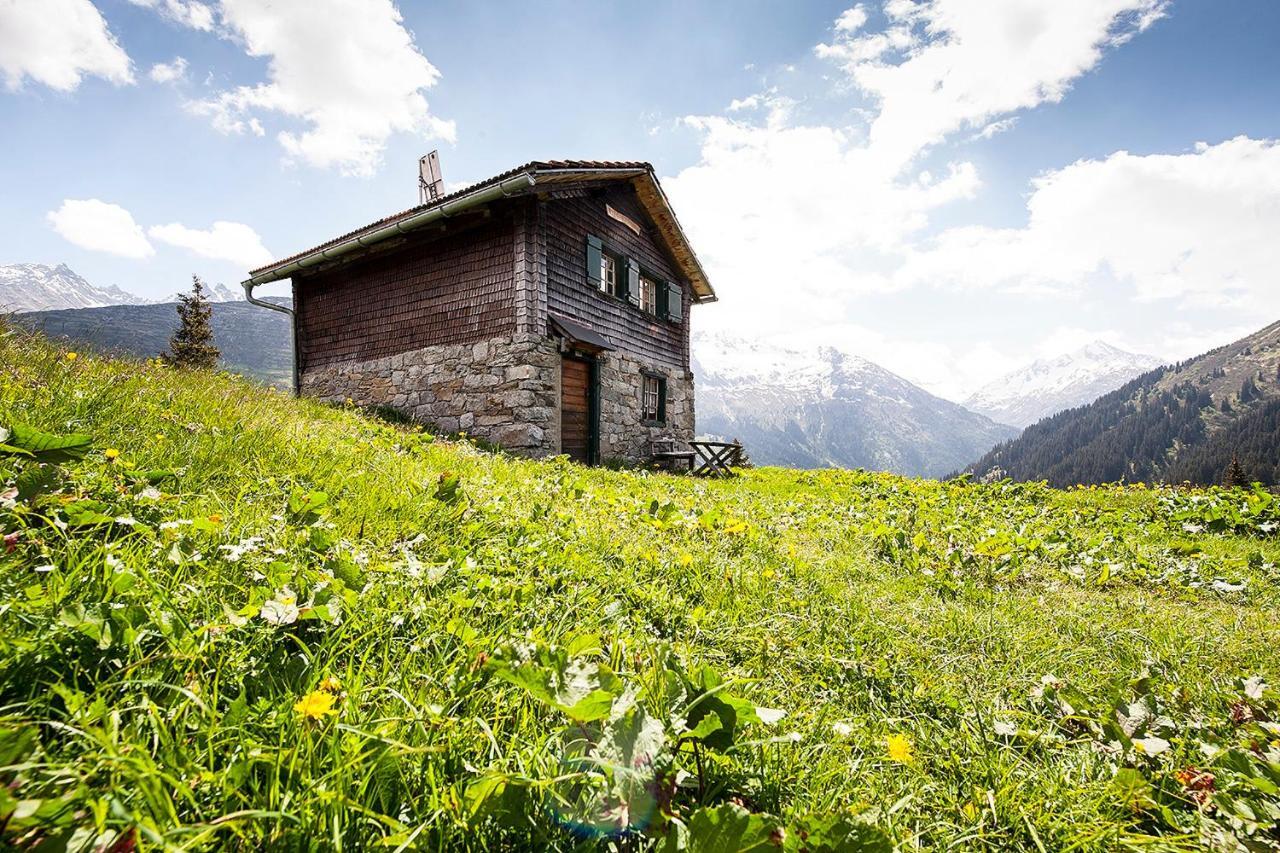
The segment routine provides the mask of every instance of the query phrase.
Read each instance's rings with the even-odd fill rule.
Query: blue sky
[[[1280,58],[1274,48],[1280,4],[1269,0],[870,0],[866,2],[432,3],[380,0],[21,0],[0,6],[0,198],[0,262],[65,262],[92,281],[155,296],[182,287],[192,273],[234,285],[252,262],[288,254],[416,202],[416,157],[440,147],[446,182],[460,185],[537,158],[645,159],[654,163],[722,298],[693,318],[704,329],[839,345],[954,399],[1017,364],[1098,338],[1163,357],[1184,357],[1280,318],[1280,239]]]

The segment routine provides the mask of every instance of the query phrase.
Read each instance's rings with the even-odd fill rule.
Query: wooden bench
[[[654,464],[674,471],[681,467],[691,471],[697,454],[692,450],[681,450],[679,442],[673,439],[665,438],[652,440],[650,459]]]

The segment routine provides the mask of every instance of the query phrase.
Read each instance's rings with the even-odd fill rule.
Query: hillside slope
[[[1270,485],[1280,482],[1280,435],[1276,407],[1280,400],[1280,323],[1275,323],[1252,335],[1188,361],[1149,372],[1088,405],[1069,410],[1028,427],[1019,438],[996,447],[967,469],[978,477],[1007,476],[1020,481],[1045,479],[1054,486],[1121,481],[1154,481],[1208,484],[1220,481],[1233,455],[1237,455],[1249,477]]]
[[[887,471],[914,476],[940,476],[958,468],[998,442],[1015,435],[1017,431],[933,395],[865,359],[827,347],[787,348],[749,340],[722,336],[695,336],[693,366],[697,384],[698,432],[742,440],[756,463],[805,468],[837,467]]]
[[[752,470],[728,482],[512,460],[233,379],[79,355],[0,325],[0,777],[0,846],[9,849],[503,849],[824,850],[955,849],[1194,850],[1206,839],[1273,838],[1280,799],[1264,783],[1280,757],[1262,721],[1279,717],[1280,626],[1274,503],[1269,496],[1137,489],[1058,492],[1039,485],[967,485],[843,471]]]
[[[80,342],[99,351],[121,353],[143,358],[154,357],[168,348],[169,339],[179,326],[174,302],[142,305],[119,305],[26,313],[14,318],[15,322],[42,331],[50,337]],[[213,302],[211,325],[224,368],[287,388],[291,381],[291,336],[288,316],[243,302]]]

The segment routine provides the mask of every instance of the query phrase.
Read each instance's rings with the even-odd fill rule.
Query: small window
[[[665,417],[666,378],[644,373],[642,391],[642,420],[656,422],[664,421]]]
[[[649,276],[642,273],[639,278],[639,308],[650,314],[657,314],[657,298],[659,287],[658,282]]]
[[[617,279],[618,273],[618,263],[615,257],[606,253],[601,253],[600,290],[614,296],[618,295]]]

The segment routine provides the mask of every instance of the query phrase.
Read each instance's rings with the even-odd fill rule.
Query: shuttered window
[[[618,294],[618,263],[615,257],[607,253],[601,253],[600,282],[599,287],[601,291],[615,296]]]
[[[641,274],[639,278],[639,307],[647,313],[656,315],[659,286],[658,281],[647,275]]]
[[[666,282],[665,291],[665,298],[663,302],[663,314],[669,321],[677,323],[681,322],[682,316],[683,288],[676,282]]]

